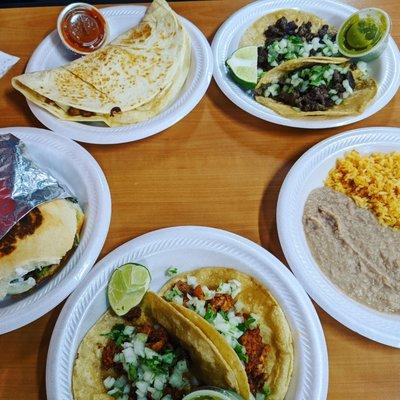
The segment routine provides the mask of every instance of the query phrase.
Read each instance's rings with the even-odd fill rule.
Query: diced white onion
[[[136,329],[132,326],[125,326],[123,333],[124,335],[131,336],[135,330]]]
[[[116,379],[110,376],[106,378],[105,378],[103,382],[104,385],[106,389],[110,389],[114,386],[115,380]]]
[[[187,278],[187,282],[189,285],[194,287],[197,286],[197,278],[194,276],[188,276]]]
[[[122,352],[127,363],[134,363],[136,366],[137,362],[137,357],[135,353],[134,348],[130,347],[128,347],[124,349],[123,348]]]

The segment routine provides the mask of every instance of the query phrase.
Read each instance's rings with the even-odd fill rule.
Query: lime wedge
[[[257,46],[248,46],[237,49],[230,58],[226,60],[226,64],[230,73],[235,81],[242,87],[245,89],[255,89],[257,82],[257,72],[258,50]]]
[[[115,313],[120,316],[126,314],[131,309],[139,304],[147,291],[151,280],[150,274],[147,268],[142,265],[134,263],[129,263],[123,265],[114,271],[108,285],[108,298],[111,306]]]

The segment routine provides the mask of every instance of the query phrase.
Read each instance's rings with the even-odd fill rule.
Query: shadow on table
[[[20,93],[15,90],[16,89],[10,88],[12,89],[6,91],[5,96],[6,100],[11,106],[15,111],[16,109],[19,114],[23,114],[23,118],[26,122],[25,126],[40,127],[44,127],[35,117],[31,111],[24,96]]]
[[[248,140],[251,135],[257,135],[267,133],[275,137],[285,137],[288,141],[297,138],[301,135],[306,135],[310,136],[319,134],[317,130],[312,130],[289,127],[281,125],[274,124],[254,116],[241,109],[228,99],[225,95],[219,88],[214,79],[208,90],[207,95],[215,107],[210,107],[208,111],[212,115],[215,122],[219,125],[222,130],[232,136],[232,132],[236,133],[239,128],[247,134],[241,135],[237,135],[243,145],[253,144],[254,149],[257,151],[257,145],[254,146],[254,140]],[[227,123],[226,119],[221,119],[221,112],[231,120]]]
[[[37,380],[39,387],[39,398],[42,400],[47,400],[46,391],[46,364],[50,341],[56,322],[63,306],[64,302],[51,311],[50,315],[47,322],[44,327],[42,337],[40,342],[39,347],[37,358],[37,368],[36,372],[37,376]]]
[[[15,70],[11,70],[7,75],[1,79],[10,79],[9,87],[4,94],[5,96],[5,100],[12,109],[17,111],[19,114],[23,114],[23,118],[26,122],[25,126],[42,127],[44,126],[35,118],[28,105],[25,97],[19,92],[11,86],[11,81],[12,77],[18,75],[18,73],[15,73]],[[23,71],[25,71],[27,63],[25,63],[23,67]],[[21,122],[17,125],[20,126]]]
[[[274,175],[267,185],[264,191],[260,204],[258,225],[259,225],[260,244],[269,251],[287,266],[287,263],[280,245],[277,229],[276,218],[277,203],[280,189],[287,174],[292,166],[303,153],[308,149],[309,145],[304,145],[304,148],[289,159],[285,163]]]

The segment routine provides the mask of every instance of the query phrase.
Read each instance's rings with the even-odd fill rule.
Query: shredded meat
[[[137,307],[132,308],[128,313],[123,316],[124,319],[129,322],[133,320],[135,320],[141,317],[141,310],[140,306],[135,306]]]
[[[189,299],[188,296],[189,293],[191,296],[193,291],[191,286],[187,283],[179,280],[176,284],[175,286],[182,292],[183,296],[183,301],[184,305],[186,305]]]
[[[263,341],[259,327],[251,330],[247,330],[239,339],[240,344],[244,346],[248,357],[248,361],[245,366],[246,371],[249,381],[251,391],[254,395],[257,391],[261,391],[266,379],[263,369],[265,358],[268,352],[269,347],[263,343]]]
[[[89,117],[95,115],[95,113],[88,111],[83,110],[73,107],[69,107],[67,114],[71,116],[80,116]]]
[[[187,283],[179,280],[176,284],[175,286],[186,296],[186,295],[191,293],[191,286]]]
[[[232,308],[234,307],[234,300],[231,295],[225,294],[216,294],[213,299],[211,299],[209,305],[210,303],[211,309],[215,312],[222,311],[227,312]]]
[[[161,326],[155,327],[149,324],[144,324],[137,328],[138,332],[147,334],[148,338],[145,346],[153,350],[153,351],[160,352],[169,346],[169,340],[168,335],[165,329]]]
[[[151,348],[153,351],[160,352],[165,348],[168,342],[168,335],[166,331],[163,327],[159,327],[153,329],[148,338],[147,347]]]
[[[109,340],[107,344],[104,348],[102,354],[102,365],[105,369],[109,369],[113,367],[114,367],[115,363],[114,362],[114,357],[117,351],[117,347],[114,341],[110,340]]]
[[[153,328],[152,327],[150,324],[144,324],[137,327],[137,332],[139,333],[143,333],[147,335],[151,335],[150,334]]]
[[[205,296],[203,291],[200,285],[197,285],[193,290],[193,295],[197,297],[197,298],[201,300],[205,300]]]

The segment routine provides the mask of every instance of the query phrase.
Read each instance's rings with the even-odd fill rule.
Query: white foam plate
[[[400,315],[379,312],[360,303],[350,298],[330,281],[323,273],[316,263],[308,247],[302,224],[302,217],[305,202],[310,192],[317,187],[321,187],[330,169],[334,167],[337,158],[343,157],[345,153],[354,149],[363,154],[368,154],[372,152],[383,152],[400,151],[400,128],[372,127],[354,130],[335,136],[321,142],[310,149],[295,163],[285,179],[279,195],[277,210],[277,223],[280,242],[287,260],[296,277],[312,298],[331,316],[350,329],[377,342],[400,348]]]
[[[256,277],[270,290],[281,306],[289,322],[294,340],[294,350],[295,358],[293,375],[286,400],[303,399],[322,400],[326,399],[328,382],[328,366],[326,345],[322,329],[315,310],[307,295],[287,268],[271,254],[253,242],[231,233],[211,228],[188,226],[163,229],[146,234],[130,241],[113,251],[98,263],[66,303],[56,324],[51,341],[47,361],[46,385],[48,398],[54,400],[68,400],[72,399],[71,386],[72,371],[77,349],[82,339],[90,328],[108,308],[106,290],[108,282],[113,271],[122,264],[132,261],[142,263],[149,268],[152,278],[150,289],[157,292],[166,281],[165,270],[171,266],[178,266],[181,272],[204,266],[230,266]]]
[[[212,60],[212,53],[208,41],[200,30],[194,24],[180,16],[181,21],[186,29],[192,41],[191,57],[191,67],[185,85],[173,103],[158,115],[151,119],[140,123],[119,127],[109,127],[99,124],[93,124],[64,121],[59,119],[40,107],[28,101],[28,105],[35,116],[46,126],[58,134],[81,142],[101,144],[111,144],[129,142],[145,138],[161,132],[176,123],[188,114],[198,103],[205,93],[210,83],[213,65]],[[75,58],[71,52],[65,49],[56,31],[52,31],[40,44],[34,52],[26,68],[26,72],[31,72],[59,67],[68,63]],[[110,25],[110,36],[111,40],[139,23],[146,11],[146,6],[124,5],[100,9]]]
[[[71,293],[94,264],[103,246],[109,227],[111,211],[111,200],[108,185],[104,175],[98,164],[90,154],[78,144],[70,140],[43,129],[20,127],[0,129],[0,134],[12,133],[25,143],[30,156],[40,167],[49,172],[62,184],[69,188],[76,197],[85,214],[85,221],[81,235],[80,243],[64,267],[53,277],[32,291],[17,297],[8,297],[0,303],[0,335],[23,326],[37,319],[54,308]]]
[[[388,46],[380,58],[368,64],[372,74],[379,86],[378,93],[373,101],[361,115],[351,116],[324,120],[310,119],[292,119],[283,117],[258,103],[229,78],[225,65],[225,61],[239,46],[240,40],[245,31],[255,20],[268,13],[285,8],[290,8],[313,13],[325,19],[331,24],[339,28],[344,20],[358,9],[334,0],[264,0],[254,2],[236,12],[221,26],[216,34],[212,43],[212,49],[214,56],[214,77],[219,87],[230,100],[245,111],[261,119],[282,125],[301,128],[316,129],[343,126],[367,118],[381,109],[391,100],[398,90],[400,83],[400,56],[399,51],[393,39],[389,38]]]

